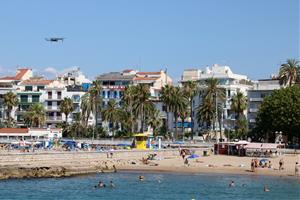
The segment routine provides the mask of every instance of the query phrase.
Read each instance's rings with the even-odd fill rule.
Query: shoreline
[[[174,150],[165,150],[161,151],[119,151],[113,152],[113,159],[103,152],[99,153],[93,152],[68,153],[30,154],[0,154],[0,179],[21,178],[64,177],[89,174],[94,173],[101,173],[101,169],[108,173],[112,172],[114,164],[119,172],[125,172],[175,173],[188,174],[222,174],[260,176],[293,177],[300,180],[300,175],[295,176],[295,162],[300,163],[300,155],[284,155],[274,158],[268,158],[272,163],[272,169],[266,168],[256,168],[256,172],[250,172],[250,165],[252,157],[241,157],[222,155],[201,156],[196,159],[189,159],[189,166],[185,165],[182,158],[179,155],[178,151]],[[148,164],[143,164],[142,159],[155,152],[157,154],[156,159],[150,160]],[[283,171],[278,171],[280,159],[283,159],[285,162]],[[194,150],[196,154],[203,155],[201,150]]]

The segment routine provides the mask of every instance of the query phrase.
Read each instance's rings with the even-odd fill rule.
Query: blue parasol
[[[189,156],[188,159],[200,158],[199,157],[199,155],[193,154]]]

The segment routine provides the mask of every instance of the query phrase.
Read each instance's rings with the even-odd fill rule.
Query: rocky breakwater
[[[66,168],[58,166],[44,167],[13,167],[11,166],[7,167],[3,166],[5,167],[0,167],[0,179],[20,178],[33,178],[50,177],[48,178],[55,177],[62,177],[69,176],[69,174],[67,172]]]

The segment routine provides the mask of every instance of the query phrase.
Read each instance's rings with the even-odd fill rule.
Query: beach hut
[[[135,143],[135,148],[138,149],[144,150],[147,149],[147,143],[149,135],[149,133],[145,132],[147,133],[142,133],[136,134],[134,135]]]

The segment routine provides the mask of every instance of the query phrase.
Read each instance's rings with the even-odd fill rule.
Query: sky
[[[300,59],[299,50],[300,43],[299,38],[299,0],[184,0],[180,1],[172,0],[89,0],[85,1],[65,0],[0,0],[0,74],[14,73],[17,67],[32,67],[38,75],[52,76],[65,70],[77,66],[91,79],[101,73],[126,69],[136,69],[142,71],[154,71],[168,69],[168,74],[177,82],[180,78],[184,69],[196,68],[203,69],[208,65],[217,64],[230,66],[234,73],[243,74],[254,80],[267,78],[278,71],[280,65],[288,58]],[[44,40],[49,37],[66,37],[65,41],[61,43],[51,43]]]

